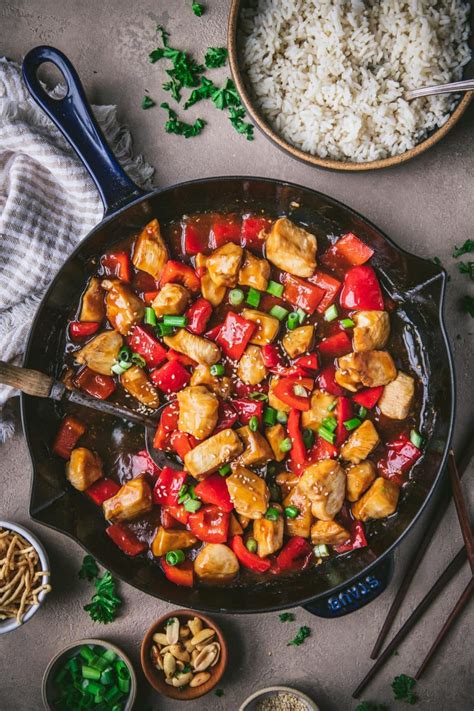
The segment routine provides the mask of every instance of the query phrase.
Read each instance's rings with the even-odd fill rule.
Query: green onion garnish
[[[292,443],[290,438],[288,437],[281,441],[279,447],[281,452],[288,452],[290,451],[292,447]]]
[[[239,305],[243,302],[245,297],[244,292],[240,289],[236,288],[229,291],[228,297],[230,304],[235,306]]]
[[[257,541],[253,538],[248,538],[245,543],[246,547],[249,552],[254,553],[257,551]]]
[[[101,674],[100,670],[90,666],[84,665],[82,668],[82,678],[96,681],[100,680]]]
[[[423,440],[421,436],[417,431],[413,429],[410,433],[410,440],[411,442],[416,448],[421,449],[422,444]]]
[[[226,476],[231,470],[230,464],[226,464],[221,467],[220,467],[218,471],[221,476]]]
[[[334,432],[337,426],[337,419],[332,416],[327,416],[329,417],[325,417],[322,421],[321,425],[330,431],[330,432]]]
[[[336,408],[337,404],[337,400],[335,400],[328,406],[327,410],[330,412],[334,410]]]
[[[158,322],[157,325],[157,336],[162,337],[170,335],[173,333],[174,329],[172,326],[166,325],[162,322]]]
[[[344,329],[353,328],[355,325],[354,321],[352,319],[348,318],[344,319],[340,319],[339,323]]]
[[[146,366],[146,362],[144,358],[140,355],[137,353],[132,353],[131,360],[132,363],[137,366],[141,368],[143,368]]]
[[[288,315],[286,323],[289,330],[293,330],[298,327],[299,323],[299,317],[297,313],[293,312]]]
[[[287,413],[281,410],[278,410],[276,415],[276,419],[278,423],[282,424],[286,424],[288,417]]]
[[[263,418],[264,424],[271,426],[275,424],[276,422],[277,412],[274,408],[270,407],[266,407],[264,411]]]
[[[187,324],[187,317],[183,315],[163,315],[163,322],[165,326],[181,327],[185,327]]]
[[[252,287],[250,287],[247,295],[246,302],[249,305],[255,308],[259,306],[261,298],[261,292]]]
[[[333,304],[329,308],[328,307],[324,313],[324,318],[327,322],[331,322],[337,319],[339,315],[338,312],[337,308],[335,304]]]
[[[132,363],[121,361],[120,361],[116,363],[115,362],[111,369],[113,373],[118,374],[116,375],[121,375],[132,366]]]
[[[225,369],[223,365],[219,363],[218,363],[211,366],[210,371],[211,375],[216,376],[220,376],[224,375],[225,371]]]
[[[293,506],[286,506],[284,510],[285,515],[287,518],[294,519],[299,515],[299,510],[297,507]]]
[[[268,283],[267,289],[266,291],[270,294],[277,297],[281,297],[283,293],[284,289],[283,285],[271,280]]]
[[[197,512],[201,507],[202,504],[200,500],[190,498],[184,502],[184,507],[186,511],[193,513]]]
[[[165,557],[166,561],[169,565],[174,566],[181,563],[185,560],[185,553],[180,549],[172,550],[167,552]]]
[[[266,401],[268,400],[268,396],[267,394],[263,392],[256,391],[249,394],[249,398],[256,401]]]
[[[361,422],[362,421],[358,418],[351,418],[351,419],[344,421],[343,424],[346,429],[346,430],[350,431],[360,426]]]
[[[305,320],[307,315],[305,311],[303,309],[299,308],[296,311],[296,313],[298,317],[299,323],[302,324]]]
[[[320,426],[318,430],[318,435],[331,444],[334,444],[335,438],[335,434],[324,426]]]
[[[258,417],[254,415],[249,420],[248,425],[250,429],[252,432],[256,432],[258,429],[259,424]]]
[[[368,412],[367,408],[363,407],[365,406],[360,406],[358,410],[358,413],[361,418],[365,418]]]
[[[280,321],[284,320],[287,315],[290,314],[288,310],[279,305],[274,305],[271,309],[270,311],[270,315],[276,318]]]
[[[157,318],[155,313],[152,307],[147,306],[146,308],[145,306],[145,315],[144,320],[145,324],[147,324],[152,326],[156,326],[157,324]]]
[[[331,554],[330,553],[328,546],[325,544],[319,544],[315,546],[314,545],[313,551],[316,558],[320,558],[327,557]]]
[[[314,433],[311,429],[307,428],[303,430],[302,438],[306,449],[310,449],[312,446],[314,442]]]
[[[119,351],[118,353],[117,360],[119,362],[121,361],[126,362],[130,361],[131,357],[131,352],[129,348],[125,346],[122,346]]]
[[[266,512],[265,515],[265,519],[273,521],[277,521],[280,515],[280,510],[274,507],[269,507]]]

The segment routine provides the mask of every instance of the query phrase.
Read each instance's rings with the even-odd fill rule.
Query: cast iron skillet
[[[63,462],[52,456],[50,448],[62,414],[53,402],[22,395],[23,425],[33,463],[30,514],[35,520],[68,534],[120,578],[143,591],[181,607],[224,612],[260,612],[300,605],[322,616],[338,616],[356,609],[378,595],[390,581],[392,552],[423,511],[442,472],[452,433],[454,404],[454,373],[441,313],[445,286],[445,272],[432,263],[402,251],[365,218],[333,199],[303,187],[281,181],[249,177],[224,177],[196,180],[146,194],[133,184],[116,162],[92,116],[76,72],[64,54],[50,47],[35,47],[23,62],[23,77],[33,97],[55,123],[82,159],[96,184],[104,204],[105,218],[71,255],[53,281],[40,306],[30,332],[24,365],[58,376],[60,367],[68,313],[72,303],[76,303],[84,286],[84,264],[91,256],[103,253],[111,244],[139,230],[153,215],[164,221],[202,210],[256,210],[263,208],[272,215],[288,214],[311,229],[337,235],[352,230],[375,249],[373,261],[388,293],[398,302],[404,337],[414,369],[423,384],[422,430],[427,439],[426,455],[416,465],[413,478],[403,491],[397,514],[372,526],[378,535],[370,536],[370,546],[327,561],[320,567],[294,577],[280,578],[235,587],[190,589],[173,585],[163,575],[157,564],[125,557],[104,533],[105,523],[100,510],[65,482]],[[61,69],[68,87],[66,97],[55,101],[46,94],[36,76],[38,67],[48,60]]]

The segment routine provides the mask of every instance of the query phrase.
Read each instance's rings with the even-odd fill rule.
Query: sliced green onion
[[[351,419],[344,421],[343,424],[346,429],[346,430],[350,431],[360,426],[361,422],[362,421],[358,418],[351,418]]]
[[[230,464],[226,464],[221,467],[220,467],[218,471],[221,476],[225,476],[230,473],[231,469]]]
[[[261,292],[252,287],[250,287],[247,295],[246,302],[249,305],[255,308],[259,306],[261,298]]]
[[[95,668],[91,666],[83,665],[82,668],[82,678],[96,681],[100,679],[101,675],[101,674],[100,670]]]
[[[152,307],[147,306],[146,308],[145,306],[145,315],[144,320],[145,324],[147,324],[152,326],[156,326],[157,324],[157,318],[155,313]]]
[[[131,357],[131,353],[130,349],[126,346],[122,346],[119,351],[118,353],[117,360],[120,361],[126,362],[130,361]]]
[[[299,308],[296,311],[298,318],[300,324],[303,324],[307,316],[306,312],[303,309]]]
[[[313,551],[316,558],[322,558],[327,557],[331,554],[330,553],[328,546],[325,544],[319,544],[315,546],[314,545]]]
[[[157,336],[162,337],[170,335],[174,332],[174,328],[172,326],[166,325],[162,322],[158,322],[157,325]]]
[[[252,432],[256,432],[258,429],[259,424],[258,417],[256,416],[252,416],[249,421],[248,424],[249,427]]]
[[[275,424],[276,422],[277,412],[274,408],[270,407],[266,407],[264,411],[263,418],[264,424],[271,426]]]
[[[115,661],[117,657],[117,655],[113,650],[109,649],[107,649],[102,655],[103,658],[111,662],[111,661]]]
[[[254,553],[257,551],[257,545],[258,547],[257,541],[253,538],[248,538],[245,543],[246,548],[249,552]]]
[[[288,310],[279,305],[274,305],[271,309],[270,311],[270,315],[276,318],[280,321],[284,320],[287,315],[290,314]]]
[[[132,366],[132,363],[121,361],[113,364],[111,369],[113,373],[117,375],[121,375]]]
[[[201,507],[202,504],[200,500],[190,498],[184,502],[184,507],[186,511],[193,513],[197,512]]]
[[[289,330],[293,330],[298,327],[299,323],[299,317],[297,313],[293,312],[288,315],[286,323]]]
[[[267,401],[268,399],[268,394],[263,392],[256,391],[249,394],[249,398],[256,401]]]
[[[274,507],[269,507],[266,512],[265,515],[265,519],[273,521],[277,521],[280,515],[280,510]]]
[[[243,291],[240,289],[236,288],[229,291],[228,297],[230,304],[235,306],[240,304],[244,301],[245,295]]]
[[[279,447],[281,452],[288,452],[290,451],[292,447],[292,443],[290,438],[288,437],[281,441]]]
[[[335,304],[333,304],[325,310],[324,315],[324,320],[328,322],[331,322],[337,319],[339,315],[337,308]]]
[[[176,327],[185,327],[187,324],[187,317],[183,315],[163,315],[163,321],[164,325]]]
[[[191,498],[195,500],[198,500],[198,498],[195,493],[195,485],[190,485],[188,491]]]
[[[334,432],[337,427],[337,419],[332,416],[327,416],[329,417],[325,417],[322,421],[321,425],[330,431],[330,432]]]
[[[410,440],[411,442],[416,448],[421,449],[422,444],[423,440],[420,434],[414,429],[412,429],[410,433]]]
[[[287,413],[281,410],[277,410],[276,418],[278,423],[282,424],[286,424],[288,417]]]
[[[225,370],[224,366],[220,363],[218,363],[211,366],[210,371],[211,375],[216,376],[220,376],[224,375],[225,371]]]
[[[302,438],[306,449],[310,449],[312,446],[314,442],[314,434],[313,430],[307,428],[303,430]]]
[[[301,385],[297,383],[297,384],[294,385],[293,389],[294,393],[296,396],[305,397],[307,396],[307,392],[305,388]]]
[[[104,698],[109,704],[114,702],[121,698],[121,692],[119,688],[115,685],[108,689],[105,693]]]
[[[95,695],[102,691],[103,691],[103,687],[93,681],[88,681],[83,683],[82,687],[85,692],[89,694]]]
[[[173,566],[177,565],[185,560],[185,556],[184,552],[180,549],[175,549],[177,550],[172,550],[167,552],[165,558],[166,562],[170,565]]]
[[[358,412],[358,413],[361,418],[365,418],[367,416],[368,410],[364,406],[360,406]]]
[[[339,322],[341,326],[345,329],[352,328],[356,325],[355,324],[353,320],[349,318],[344,318],[346,319],[341,319]]]
[[[294,519],[299,515],[299,510],[297,507],[293,506],[286,506],[284,510],[285,515],[287,518]]]
[[[328,406],[327,410],[330,412],[334,410],[336,408],[337,404],[337,400],[335,400]]]
[[[335,434],[324,426],[320,426],[318,430],[318,435],[331,444],[334,444],[335,438]]]
[[[113,683],[114,681],[114,676],[113,671],[111,667],[108,667],[102,671],[100,679],[101,683],[105,685],[109,685]]]
[[[267,289],[266,291],[270,294],[277,297],[281,297],[283,293],[284,289],[283,285],[271,280],[268,283]]]
[[[137,353],[132,353],[131,360],[132,363],[137,366],[141,368],[147,367],[146,366],[146,362],[144,358],[140,355]]]

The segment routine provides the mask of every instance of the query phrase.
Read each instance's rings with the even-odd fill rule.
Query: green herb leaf
[[[432,260],[437,266],[443,267],[442,263],[439,257],[435,256]]]
[[[148,109],[156,105],[154,100],[149,96],[145,95],[142,100],[142,104],[141,105],[142,109]]]
[[[224,690],[219,688],[215,690],[215,695],[219,697],[222,697],[224,694]]]
[[[185,102],[184,107],[185,110],[196,103],[202,100],[211,98],[212,94],[217,88],[212,81],[207,79],[206,77],[202,76],[200,85],[195,89],[191,93],[187,101]]]
[[[169,34],[162,25],[157,25],[156,30],[156,32],[160,34],[162,42],[165,47],[169,44],[168,43]]]
[[[310,628],[306,626],[299,627],[299,629],[294,639],[287,644],[287,646],[300,646],[311,633]]]
[[[469,314],[472,317],[474,317],[474,297],[469,295],[465,295],[462,300],[461,303],[462,310]]]
[[[205,59],[204,59],[206,67],[211,68],[218,68],[223,66],[226,64],[228,53],[227,49],[223,47],[209,47],[205,55]]]
[[[413,689],[416,684],[416,680],[409,676],[404,674],[395,677],[392,683],[392,687],[395,699],[405,701],[410,704],[415,704],[417,701],[417,696],[413,691]]]
[[[84,606],[84,610],[88,612],[93,621],[99,622],[105,624],[113,621],[116,617],[118,609],[123,602],[116,594],[116,584],[110,572],[106,571],[103,576],[95,581],[96,592],[88,605]]]
[[[468,238],[461,247],[455,246],[452,256],[456,258],[464,254],[469,253],[474,251],[474,240]]]
[[[356,707],[355,711],[388,711],[388,707],[385,705],[373,703],[371,702],[363,701]]]
[[[458,265],[460,273],[463,273],[468,274],[471,280],[474,280],[474,261],[470,261],[468,262],[460,262]]]
[[[244,107],[236,108],[231,106],[229,109],[229,118],[232,125],[238,133],[243,134],[250,141],[254,139],[253,133],[254,127],[252,124],[244,122],[243,119],[246,115]]]
[[[82,565],[78,573],[78,577],[81,579],[85,579],[90,582],[99,576],[99,569],[97,564],[94,558],[90,555],[86,555],[83,559]]]
[[[204,10],[204,8],[200,3],[194,2],[192,4],[192,10],[195,15],[199,17],[203,16]]]
[[[288,612],[284,612],[279,614],[279,618],[281,622],[291,622],[295,620],[295,615],[292,613]]]
[[[240,96],[237,91],[234,83],[231,79],[227,79],[226,84],[220,88],[216,87],[212,93],[211,98],[216,108],[222,110],[229,107],[241,106]]]
[[[165,131],[168,133],[173,133],[177,135],[181,135],[187,138],[193,137],[200,134],[205,125],[205,121],[199,118],[192,124],[190,124],[180,121],[175,111],[170,107],[168,103],[164,102],[159,106],[168,111],[168,120],[165,124]]]

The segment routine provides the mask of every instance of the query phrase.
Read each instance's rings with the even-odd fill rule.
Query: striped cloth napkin
[[[23,82],[19,64],[0,58],[0,359],[20,364],[29,329],[37,307],[48,285],[67,257],[92,228],[101,220],[103,211],[97,190],[84,167],[53,124],[31,99]],[[131,136],[128,129],[118,124],[115,106],[93,106],[93,111],[115,154],[131,178],[146,188],[154,172],[141,156],[133,157]],[[17,391],[0,385],[0,443],[14,432],[14,423],[11,411],[5,404]]]

